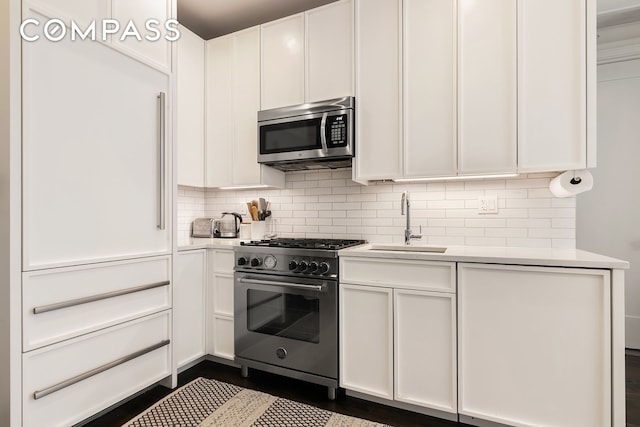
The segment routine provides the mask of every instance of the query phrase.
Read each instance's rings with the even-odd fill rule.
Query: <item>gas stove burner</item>
[[[281,238],[266,240],[260,240],[245,242],[241,242],[241,245],[246,246],[268,247],[291,248],[311,249],[322,250],[337,250],[359,245],[366,243],[366,240],[333,239],[313,239]]]

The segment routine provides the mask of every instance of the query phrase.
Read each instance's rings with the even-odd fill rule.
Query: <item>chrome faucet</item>
[[[406,217],[405,240],[405,245],[410,245],[412,239],[421,239],[422,235],[420,234],[414,235],[411,229],[410,218],[410,207],[409,192],[405,190],[402,194],[401,203],[401,214],[405,216],[405,204],[406,206]],[[422,227],[420,225],[420,232],[422,231]]]

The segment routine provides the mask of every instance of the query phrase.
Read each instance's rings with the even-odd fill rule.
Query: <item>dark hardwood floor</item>
[[[336,401],[329,401],[326,396],[326,388],[324,387],[258,371],[251,369],[249,378],[241,378],[240,369],[205,361],[180,374],[178,379],[181,386],[199,377],[212,378],[243,387],[261,391],[276,396],[298,401],[336,412],[400,427],[442,427],[465,426],[465,424],[447,421],[397,409],[340,394]],[[113,427],[120,426],[168,394],[173,391],[158,385],[151,389],[85,425],[89,427]],[[640,356],[626,355],[626,393],[627,427],[640,427]]]

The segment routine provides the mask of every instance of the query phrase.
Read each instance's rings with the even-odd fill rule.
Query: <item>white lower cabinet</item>
[[[394,392],[395,400],[407,403],[431,408],[453,413],[457,413],[456,365],[457,361],[456,346],[456,308],[455,293],[441,293],[396,289],[394,294],[394,375],[395,381]]]
[[[458,324],[459,414],[513,426],[607,427],[612,425],[611,320],[611,274],[610,270],[469,264],[459,263],[458,268]]]
[[[159,313],[23,354],[23,427],[60,426],[72,425],[110,406],[171,374],[171,357],[169,341],[171,316],[169,311]]]
[[[390,288],[382,288],[345,284],[341,284],[339,297],[340,305],[340,387],[378,397],[393,399],[393,292]]]
[[[406,260],[350,257],[341,259],[340,314],[340,386],[350,391],[405,404],[457,414],[455,263]],[[383,274],[387,267],[396,274]]]
[[[234,258],[234,250],[230,249],[210,249],[208,253],[208,275],[206,295],[206,352],[211,355],[231,360],[234,358],[234,334],[233,327],[234,305],[233,292],[234,282],[233,278]]]
[[[206,272],[206,250],[199,250],[180,252],[176,258],[176,264],[173,307],[174,319],[174,355],[178,369],[201,357],[205,354],[205,294]]]
[[[150,314],[169,309],[171,305],[171,256],[156,257],[64,268],[27,272],[23,273],[23,351],[28,351]]]

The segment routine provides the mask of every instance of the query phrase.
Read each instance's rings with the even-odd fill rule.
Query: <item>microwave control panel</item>
[[[347,146],[347,134],[348,130],[347,121],[347,114],[343,114],[339,115],[331,116],[327,117],[327,142],[329,147],[334,147]]]

